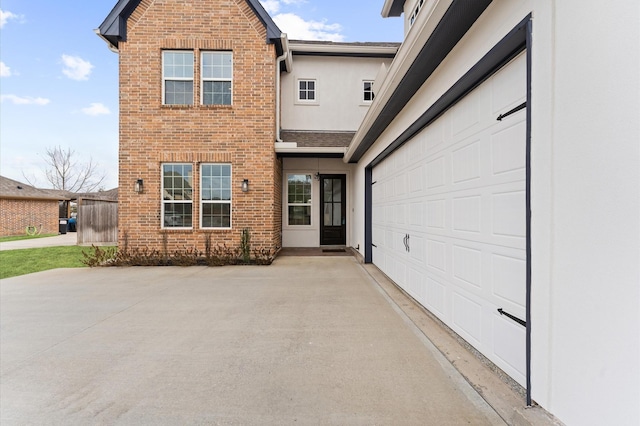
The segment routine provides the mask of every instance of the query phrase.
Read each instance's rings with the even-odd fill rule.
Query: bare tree
[[[59,146],[52,148],[47,148],[44,160],[47,164],[47,168],[44,171],[47,179],[54,189],[65,190],[72,192],[91,192],[99,188],[106,177],[106,173],[100,172],[97,165],[91,157],[88,162],[80,163],[74,159],[75,151],[69,148],[65,150]]]

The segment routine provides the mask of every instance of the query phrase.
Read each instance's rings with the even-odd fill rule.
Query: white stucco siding
[[[374,81],[379,71],[382,63],[390,64],[390,59],[346,57],[307,56],[294,55],[293,68],[291,73],[282,74],[282,128],[289,130],[311,130],[356,131],[369,107],[369,103],[363,102],[363,82],[367,80]],[[316,80],[317,98],[315,102],[301,102],[297,100],[298,94],[298,79]]]
[[[616,1],[605,6],[570,0],[553,3],[554,7],[540,11],[534,16],[532,157],[533,253],[533,354],[532,375],[534,398],[567,424],[596,425],[603,424],[640,425],[640,215],[640,34],[637,24],[640,20],[640,3],[634,0]]]

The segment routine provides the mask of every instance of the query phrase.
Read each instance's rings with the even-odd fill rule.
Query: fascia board
[[[395,55],[398,50],[398,47],[390,46],[366,46],[344,45],[307,44],[301,43],[289,42],[289,49],[294,55],[297,51],[302,53],[329,54],[354,55],[370,55],[374,56],[381,55]]]
[[[383,6],[381,13],[382,17],[387,18],[392,17],[396,17],[400,16],[403,12],[405,0],[386,0]]]
[[[290,147],[276,147],[275,149],[276,153],[285,154],[345,154],[345,147],[298,147],[294,148]]]

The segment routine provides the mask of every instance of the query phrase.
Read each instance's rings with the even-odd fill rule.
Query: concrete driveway
[[[111,268],[56,270],[3,280],[0,284],[1,358],[1,425],[24,424],[212,424],[458,425],[504,424],[500,418],[404,315],[357,261],[350,257],[280,257],[271,267]]]

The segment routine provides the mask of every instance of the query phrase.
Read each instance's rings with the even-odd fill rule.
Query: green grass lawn
[[[0,242],[7,242],[12,241],[25,240],[37,238],[42,238],[56,236],[59,234],[43,234],[41,235],[37,235],[33,236],[27,235],[12,236],[6,237],[0,237]]]
[[[59,247],[54,247],[10,250],[0,251],[0,279],[53,269],[60,268],[69,268],[86,267],[81,261],[84,259],[83,252],[91,253],[91,248],[87,247],[71,246],[63,246]]]

